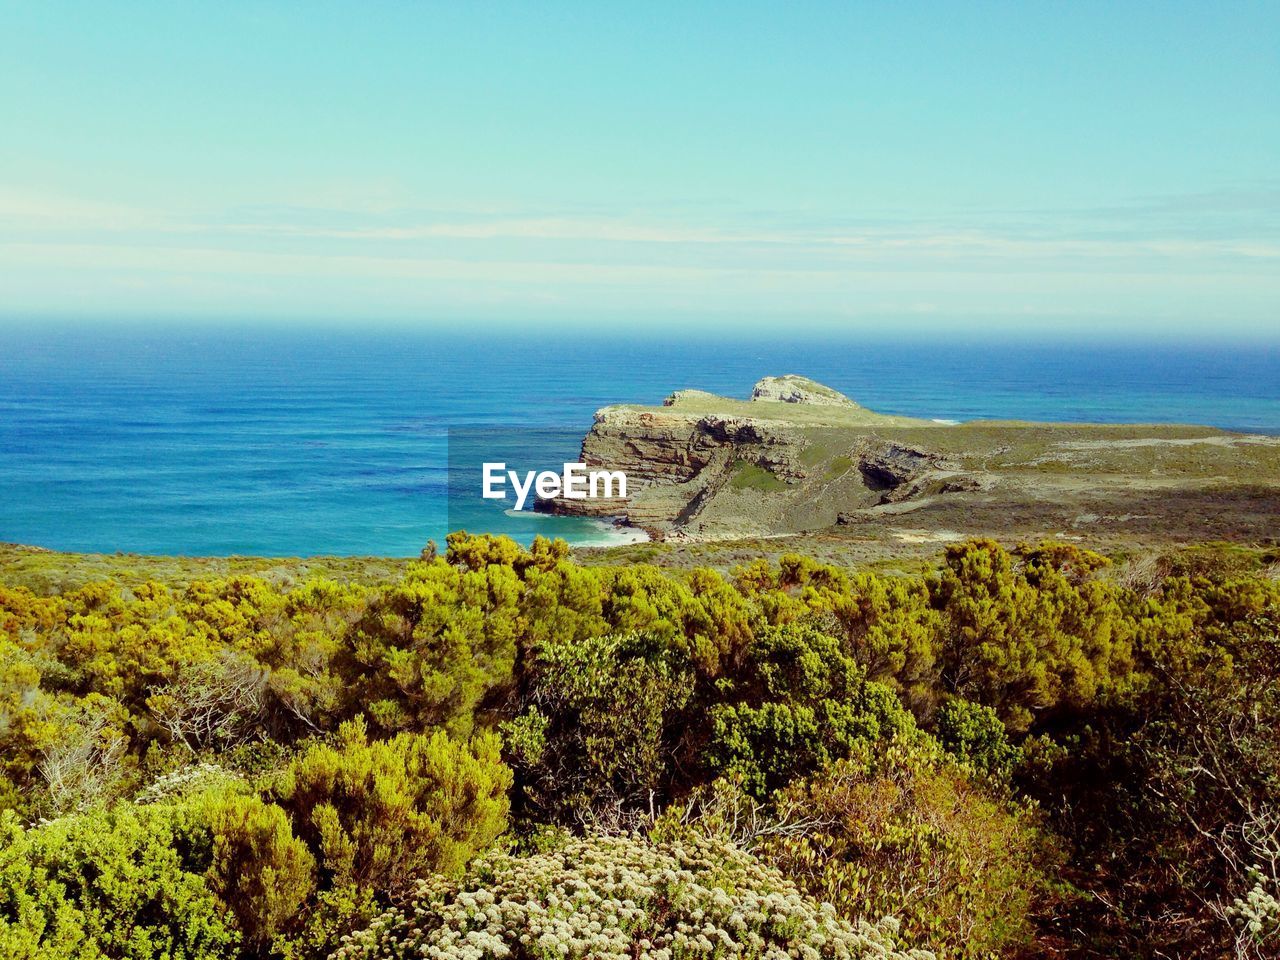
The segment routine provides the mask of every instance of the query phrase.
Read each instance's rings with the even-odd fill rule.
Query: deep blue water
[[[658,402],[674,389],[692,387],[743,397],[761,375],[796,372],[819,379],[880,412],[944,419],[1009,418],[1067,421],[1204,423],[1240,430],[1280,434],[1280,348],[1160,344],[1155,347],[793,339],[716,342],[674,339],[530,337],[350,330],[78,328],[0,327],[0,539],[61,549],[205,555],[416,554],[429,537],[439,540],[450,526],[508,532],[524,540],[539,531],[587,542],[602,532],[585,521],[506,515],[489,502],[447,511],[448,432],[487,430],[530,469],[576,458],[576,445],[598,407],[615,402]]]

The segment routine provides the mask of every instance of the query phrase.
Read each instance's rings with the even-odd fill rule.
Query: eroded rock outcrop
[[[882,502],[892,502],[917,489],[923,480],[944,473],[954,472],[954,465],[944,456],[917,447],[871,437],[858,441],[853,446],[854,462],[868,489],[883,493]]]
[[[855,403],[847,397],[831,388],[805,377],[791,374],[775,377],[771,376],[762,378],[754,387],[751,398],[754,401],[765,401],[827,406],[858,407]]]

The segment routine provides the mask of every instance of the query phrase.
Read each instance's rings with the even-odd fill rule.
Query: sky
[[[1280,3],[1180,2],[499,3],[322,2],[0,2],[0,324],[32,318],[383,322],[436,326],[728,331],[749,328],[1177,335],[1280,339]]]

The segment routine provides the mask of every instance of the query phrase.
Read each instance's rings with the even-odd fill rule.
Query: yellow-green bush
[[[777,805],[813,826],[767,835],[758,846],[759,853],[816,898],[832,902],[846,918],[872,920],[888,914],[897,917],[908,940],[946,957],[977,959],[1005,955],[1026,945],[1033,935],[1033,913],[1051,891],[1045,868],[1053,868],[1055,856],[1033,810],[994,792],[932,746],[899,742],[888,746],[862,747],[809,780],[791,785],[777,800]]]
[[[943,616],[940,681],[944,689],[994,708],[1013,730],[1023,733],[1053,711],[1086,709],[1100,694],[1127,687],[1133,671],[1133,627],[1124,616],[1113,585],[1088,576],[1103,559],[1072,547],[1030,552],[1023,562],[991,541],[976,541],[947,548],[942,573],[930,584],[934,603]]]
[[[254,795],[224,792],[203,797],[202,815],[212,835],[213,845],[208,875],[212,889],[234,914],[247,946],[265,952],[280,935],[287,933],[315,891],[316,860],[305,844],[295,836],[285,810]]]
[[[501,761],[499,739],[492,733],[479,734],[470,742],[454,740],[441,731],[430,734],[399,734],[387,740],[371,741],[359,719],[343,724],[334,745],[317,744],[304,751],[283,774],[275,791],[282,805],[294,814],[296,829],[316,854],[320,870],[330,885],[356,883],[394,892],[429,872],[455,873],[505,829],[511,773]]]

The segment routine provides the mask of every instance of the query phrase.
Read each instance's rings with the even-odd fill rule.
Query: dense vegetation
[[[563,544],[453,535],[447,549],[381,578],[74,579],[42,590],[0,582],[0,957],[160,959],[451,956],[456,957],[917,956],[1277,956],[1280,938],[1280,587],[1273,573],[1212,550],[1118,563],[1071,545],[1004,548],[986,540],[951,546],[934,572],[918,577],[849,572],[794,555],[733,570],[669,572],[645,565],[580,566]]]

